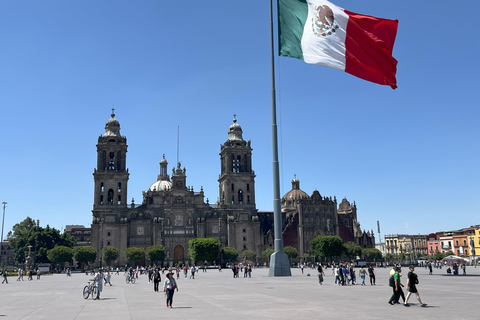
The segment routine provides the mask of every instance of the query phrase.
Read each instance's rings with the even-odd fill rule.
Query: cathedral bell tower
[[[254,185],[255,174],[252,168],[252,153],[251,142],[243,140],[242,134],[243,132],[234,115],[233,123],[229,128],[227,141],[221,147],[220,157],[221,159],[221,173],[219,179],[219,205],[225,208],[228,207],[255,209],[255,183]]]
[[[105,129],[105,134],[98,138],[97,151],[97,167],[94,171],[94,210],[117,209],[127,207],[127,185],[129,177],[128,169],[126,167],[126,158],[127,148],[126,137],[120,135],[120,124],[115,118],[114,109],[112,109],[111,118],[106,122]]]

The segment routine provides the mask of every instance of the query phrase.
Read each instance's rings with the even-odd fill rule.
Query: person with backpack
[[[405,302],[404,301],[404,306],[409,307],[408,301],[412,293],[416,293],[416,297],[419,302],[421,307],[425,307],[428,305],[422,302],[417,289],[416,286],[419,283],[417,274],[414,273],[414,266],[410,264],[409,269],[410,270],[407,276],[407,291],[408,291]]]
[[[395,271],[394,275],[390,277],[389,282],[389,287],[390,285],[393,289],[393,293],[388,303],[392,305],[399,302],[400,296],[401,298],[402,296],[405,303],[405,298],[400,280],[401,274],[400,276],[401,268],[399,267],[395,267]]]

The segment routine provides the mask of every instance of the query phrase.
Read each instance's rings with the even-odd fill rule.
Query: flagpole
[[[275,79],[274,56],[274,43],[273,20],[273,5],[272,0],[270,0],[270,29],[271,51],[271,66],[272,88],[272,140],[273,162],[273,177],[274,205],[274,248],[275,252],[271,255],[270,259],[269,276],[291,276],[289,261],[288,257],[283,250],[282,223],[280,195],[279,176],[278,145],[276,117],[276,102]]]

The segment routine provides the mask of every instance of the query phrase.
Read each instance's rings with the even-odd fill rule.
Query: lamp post
[[[4,224],[5,210],[7,202],[3,201],[5,202],[2,202],[3,206],[3,211],[2,226],[0,242],[0,264],[2,260],[3,240],[3,236]]]

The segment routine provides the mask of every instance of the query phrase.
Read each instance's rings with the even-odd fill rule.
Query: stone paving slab
[[[419,279],[418,289],[422,299],[429,307],[421,308],[414,295],[409,300],[411,308],[400,305],[390,306],[387,302],[393,291],[388,285],[388,274],[390,269],[376,268],[377,282],[375,286],[368,285],[364,286],[358,285],[341,287],[334,284],[334,276],[327,269],[324,284],[319,286],[316,270],[306,269],[302,275],[300,269],[292,268],[292,277],[268,277],[268,269],[258,268],[252,272],[252,278],[234,278],[231,270],[225,269],[221,272],[211,269],[204,273],[200,271],[194,279],[184,279],[182,273],[178,281],[179,291],[174,294],[173,309],[166,308],[163,291],[156,294],[145,276],[140,276],[136,284],[126,284],[123,274],[112,276],[113,286],[104,287],[100,300],[83,299],[82,290],[91,276],[75,273],[70,278],[63,274],[44,276],[39,280],[18,282],[11,276],[8,283],[0,286],[0,319],[74,319],[78,320],[89,319],[115,320],[160,318],[165,319],[299,319],[332,319],[336,318],[365,319],[480,319],[480,309],[477,304],[480,300],[480,268],[467,267],[467,275],[448,276],[444,269],[435,269],[431,276],[425,268],[416,268]],[[402,282],[406,283],[407,268],[403,268]]]

